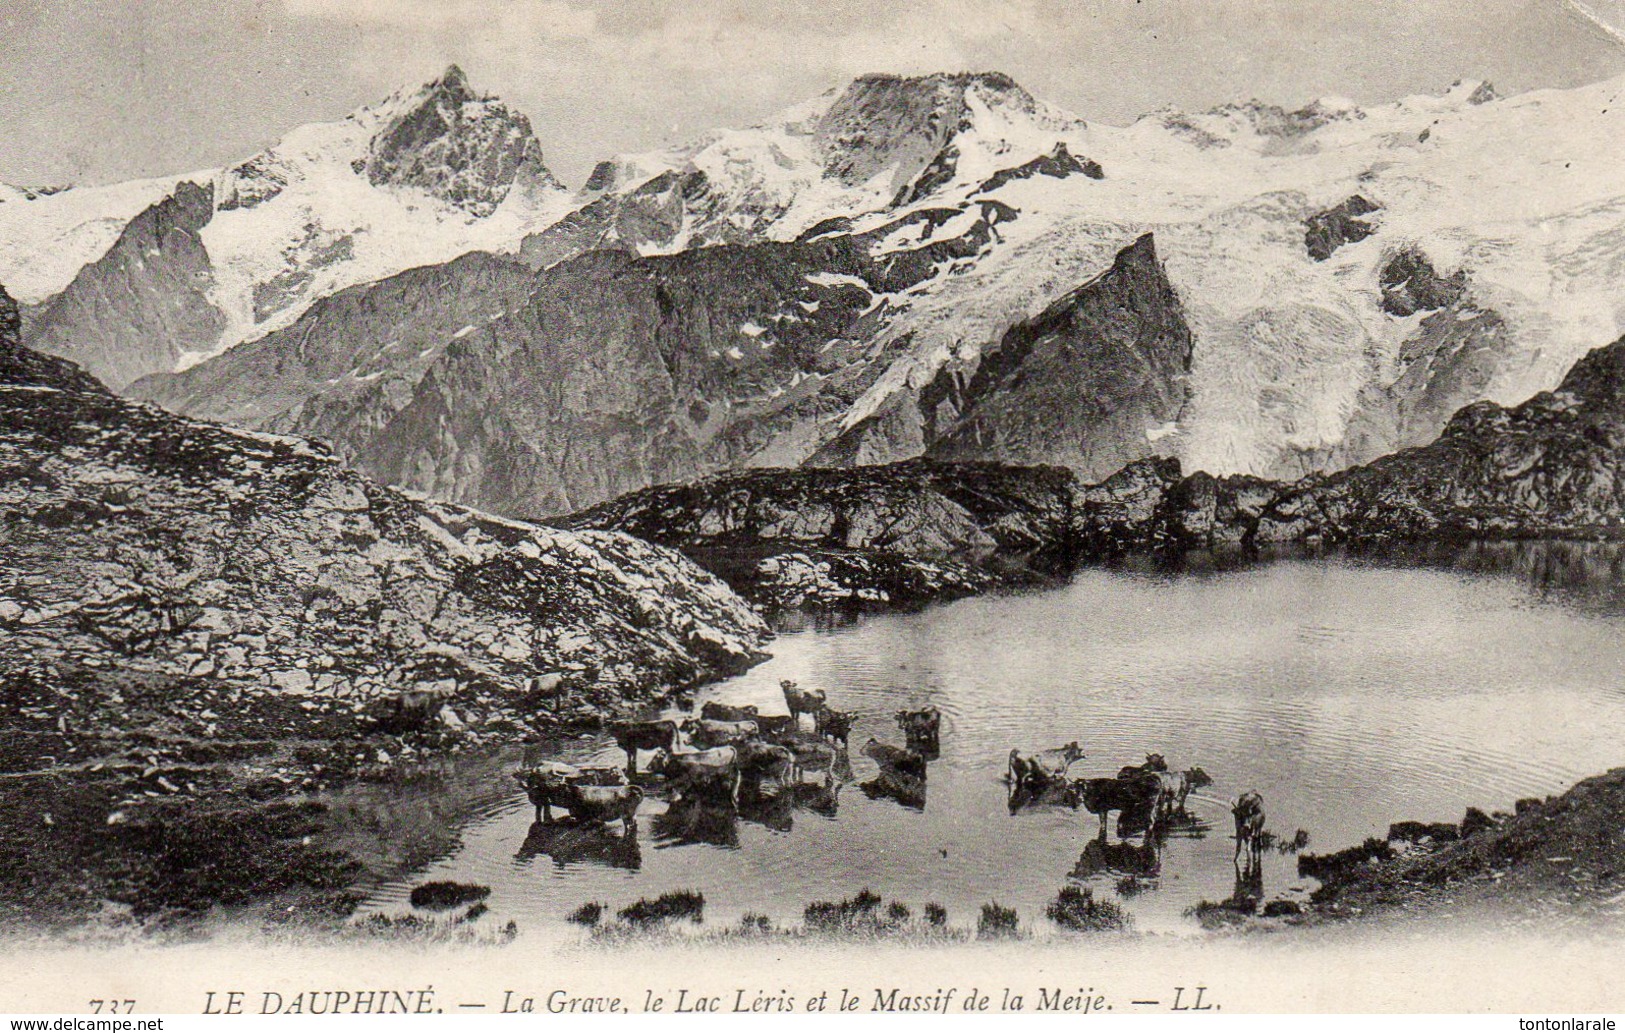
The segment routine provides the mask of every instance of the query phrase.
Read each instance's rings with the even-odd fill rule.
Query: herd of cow
[[[737,807],[743,791],[758,799],[765,782],[781,788],[804,786],[807,774],[821,775],[826,789],[850,774],[849,738],[858,714],[830,707],[825,691],[800,688],[793,680],[781,684],[787,714],[766,716],[755,707],[706,702],[696,717],[617,722],[608,729],[626,758],[623,765],[577,766],[549,760],[530,760],[514,775],[534,805],[538,822],[552,824],[554,807],[567,811],[573,824],[622,823],[628,832],[634,830],[646,790],[640,785],[639,760],[651,753],[645,772],[662,777],[671,804],[702,801]],[[1100,818],[1100,839],[1104,841],[1110,813],[1119,812],[1119,834],[1160,832],[1184,814],[1189,794],[1213,782],[1199,766],[1172,772],[1160,754],[1149,754],[1143,764],[1120,769],[1115,776],[1073,779],[1069,770],[1085,755],[1076,741],[1057,748],[1027,753],[1010,750],[1007,775],[1011,813],[1037,803],[1079,806]],[[928,763],[938,757],[942,715],[936,707],[896,712],[895,720],[904,742],[900,745],[869,737],[861,751],[878,766],[877,777],[862,788],[871,796],[885,795],[909,807],[923,808]],[[1232,805],[1238,862],[1246,850],[1250,866],[1257,863],[1263,840],[1264,813],[1258,793],[1246,793]]]
[[[1061,747],[1025,755],[1015,748],[1009,753],[1007,779],[1012,813],[1035,802],[1080,806],[1099,818],[1100,838],[1104,840],[1111,812],[1119,812],[1119,835],[1144,831],[1149,836],[1165,831],[1173,821],[1186,817],[1186,803],[1192,792],[1213,784],[1212,778],[1200,767],[1170,772],[1162,754],[1148,754],[1143,764],[1121,767],[1115,776],[1071,779],[1070,767],[1085,756],[1076,740]],[[1263,835],[1265,818],[1261,795],[1251,790],[1232,803],[1231,810],[1235,825],[1235,859],[1240,862],[1245,854],[1249,866],[1257,865],[1265,840]]]
[[[769,779],[781,786],[803,783],[809,773],[821,774],[827,787],[850,771],[849,739],[857,714],[831,708],[823,690],[803,690],[791,680],[780,683],[788,714],[761,715],[756,707],[707,702],[695,718],[616,722],[608,729],[625,756],[625,766],[576,766],[554,761],[529,761],[514,775],[527,792],[540,821],[552,822],[552,808],[563,808],[576,822],[621,822],[633,827],[645,792],[639,784],[639,760],[653,752],[645,772],[663,777],[672,802],[701,799],[738,804],[742,791],[757,789]],[[870,738],[862,750],[886,771],[923,782],[926,760],[936,757],[941,716],[935,707],[896,714],[907,745],[902,747]]]

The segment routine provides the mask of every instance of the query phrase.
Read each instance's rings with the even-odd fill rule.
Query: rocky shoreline
[[[1328,856],[1299,855],[1300,871],[1321,881],[1306,910],[1283,920],[1292,925],[1419,916],[1449,910],[1452,916],[1486,918],[1501,924],[1535,923],[1547,927],[1581,923],[1625,927],[1625,767],[1585,779],[1559,795],[1518,800],[1513,813],[1469,808],[1461,824],[1394,823],[1383,841],[1375,839]],[[1251,918],[1249,912],[1232,910],[1224,924],[1264,930],[1273,923]]]
[[[320,794],[348,783],[399,778],[397,763],[485,749],[626,712],[758,663],[768,625],[719,581],[676,553],[617,532],[563,532],[414,498],[345,470],[321,445],[200,423],[117,398],[71,363],[41,356],[18,344],[16,307],[0,294],[0,703],[0,851],[12,876],[0,882],[0,922],[10,927],[181,923],[214,907],[299,895],[302,908],[335,908],[366,868],[351,855],[319,846],[337,832]]]

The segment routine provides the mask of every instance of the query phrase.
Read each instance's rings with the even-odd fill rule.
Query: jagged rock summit
[[[541,149],[527,118],[498,99],[474,92],[461,68],[452,64],[440,77],[397,106],[369,141],[364,173],[373,185],[391,184],[418,187],[475,216],[486,217],[494,212],[512,189],[556,188],[560,186],[543,164]]]

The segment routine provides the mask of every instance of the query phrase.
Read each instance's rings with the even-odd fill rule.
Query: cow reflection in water
[[[926,793],[927,759],[917,751],[882,742],[871,736],[863,748],[863,754],[876,763],[878,771],[873,779],[860,784],[860,789],[871,799],[890,799],[907,808],[921,810],[925,809]]]
[[[1149,879],[1161,876],[1161,840],[1156,835],[1147,835],[1142,843],[1124,842],[1111,843],[1098,838],[1089,840],[1069,876],[1074,879],[1084,880],[1093,876],[1105,874]]]
[[[1041,783],[1007,781],[1007,803],[1010,814],[1014,815],[1027,808],[1054,807],[1075,810],[1079,805],[1079,797],[1075,785],[1064,781]]]
[[[718,799],[701,796],[692,796],[671,801],[664,812],[651,818],[657,848],[700,844],[735,849],[739,847],[738,824],[740,813],[738,806],[730,799]]]
[[[538,821],[531,825],[527,836],[514,859],[524,865],[541,856],[549,857],[556,867],[563,868],[574,865],[592,865],[636,871],[641,868],[641,854],[635,826],[616,833],[597,823],[563,824]]]
[[[791,832],[794,825],[795,811],[807,811],[829,818],[835,817],[838,810],[838,799],[842,782],[820,783],[792,782],[765,785],[759,782],[754,784],[748,783],[742,790],[737,813],[741,820],[761,825],[775,832]]]
[[[909,809],[923,811],[926,804],[926,779],[892,769],[880,768],[875,778],[859,784],[859,788],[868,798],[876,800],[889,799]]]
[[[1249,864],[1236,869],[1234,888],[1231,898],[1224,902],[1224,906],[1228,909],[1247,914],[1252,914],[1256,912],[1264,896],[1262,864]]]

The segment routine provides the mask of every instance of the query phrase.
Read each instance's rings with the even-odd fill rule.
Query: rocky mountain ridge
[[[866,76],[751,128],[719,131],[685,146],[607,162],[576,201],[504,222],[519,188],[478,224],[482,242],[543,273],[565,265],[584,297],[619,295],[589,277],[622,275],[616,262],[578,262],[593,250],[621,251],[631,261],[745,247],[757,263],[786,246],[851,237],[875,260],[935,264],[871,295],[874,312],[823,341],[853,369],[818,371],[842,385],[742,448],[729,445],[692,469],[815,462],[885,462],[922,455],[1060,462],[1093,479],[1137,455],[1171,455],[1190,468],[1284,479],[1347,466],[1433,439],[1456,409],[1484,397],[1506,405],[1555,384],[1588,344],[1618,336],[1619,233],[1625,211],[1607,142],[1618,137],[1617,82],[1501,98],[1475,84],[1368,108],[1326,100],[1293,112],[1252,103],[1201,113],[1158,112],[1124,128],[1092,124],[1049,108],[1002,75]],[[1153,377],[1144,398],[1113,397],[1147,418],[1107,427],[1099,456],[1091,408],[1065,397],[1045,428],[990,428],[998,403],[977,404],[977,427],[933,451],[933,437],[1008,335],[1071,291],[1112,269],[1126,243],[1149,232],[1193,343],[1177,400]],[[249,426],[320,429],[354,459],[465,328],[480,329],[478,287],[456,283],[468,260],[416,280],[448,285],[455,301],[412,294],[392,284],[371,296],[390,313],[344,301],[323,315],[324,335],[354,340],[336,352],[364,358],[301,384],[278,383],[273,406],[248,415]],[[367,234],[290,223],[275,248],[223,232],[228,217],[272,210],[296,190],[268,158],[198,234],[211,260],[213,286],[164,272],[179,301],[133,309],[207,316],[187,298],[234,296],[219,342],[260,334],[297,356],[314,347],[306,332],[273,332],[344,281],[322,270],[343,268],[372,283],[362,245],[391,220],[366,218]],[[435,491],[468,491],[498,447],[496,428],[449,431],[371,469]],[[638,473],[648,437],[640,430],[597,458],[613,472],[596,486],[571,473],[566,491],[504,488],[468,499],[526,496],[523,516],[574,508],[663,477]],[[145,386],[140,393],[205,414],[244,409],[236,366],[175,389]],[[468,100],[460,72],[415,103],[384,105],[369,127],[411,108],[430,130],[487,101]],[[528,161],[506,121],[486,109],[492,169],[518,169]],[[437,231],[408,233],[390,253],[399,258],[430,241],[460,254],[478,241]],[[520,396],[464,364],[456,395]],[[339,152],[309,134],[291,134],[275,155]],[[568,467],[565,430],[525,468]],[[518,272],[502,276],[484,316],[510,311]],[[394,385],[361,390],[325,383],[354,369]],[[349,132],[347,151],[365,172],[375,132]],[[793,284],[775,303],[758,297],[764,315],[812,302]],[[208,353],[174,341],[153,351],[182,365]],[[218,240],[233,239],[254,261],[221,266]],[[497,421],[520,430],[549,416],[501,411]],[[339,179],[377,193],[366,177],[345,165]],[[310,413],[285,418],[296,385]],[[549,376],[519,364],[504,376]],[[175,326],[208,328],[208,320],[170,319]],[[738,325],[773,330],[747,312]],[[176,264],[141,256],[151,270]]]
[[[1098,483],[1087,484],[1065,469],[909,462],[848,470],[758,471],[632,494],[563,521],[564,526],[624,529],[683,550],[752,597],[773,605],[843,605],[857,600],[916,604],[1068,572],[1077,565],[1135,554],[1379,543],[1473,541],[1518,538],[1616,539],[1625,531],[1625,337],[1584,356],[1557,388],[1510,408],[1483,401],[1459,410],[1437,440],[1345,471],[1287,482],[1183,472],[1177,458],[1141,459]]]
[[[196,416],[329,440],[346,461],[383,480],[515,516],[532,518],[577,510],[641,487],[742,467],[796,463],[847,465],[895,451],[893,436],[912,435],[912,454],[977,450],[1024,461],[1050,452],[1097,476],[1156,450],[1150,432],[1179,415],[1192,343],[1149,236],[1125,246],[1107,270],[1071,292],[1037,320],[1011,332],[985,374],[899,394],[891,411],[846,430],[843,418],[888,370],[897,351],[875,343],[899,305],[992,247],[1008,215],[991,205],[925,211],[863,233],[828,231],[797,241],[708,248],[644,257],[613,250],[592,252],[533,274],[512,261],[477,255],[341,293],[316,305],[294,326],[180,374],[144,379],[132,392]],[[1034,392],[1050,392],[1053,421],[1025,416]]]

